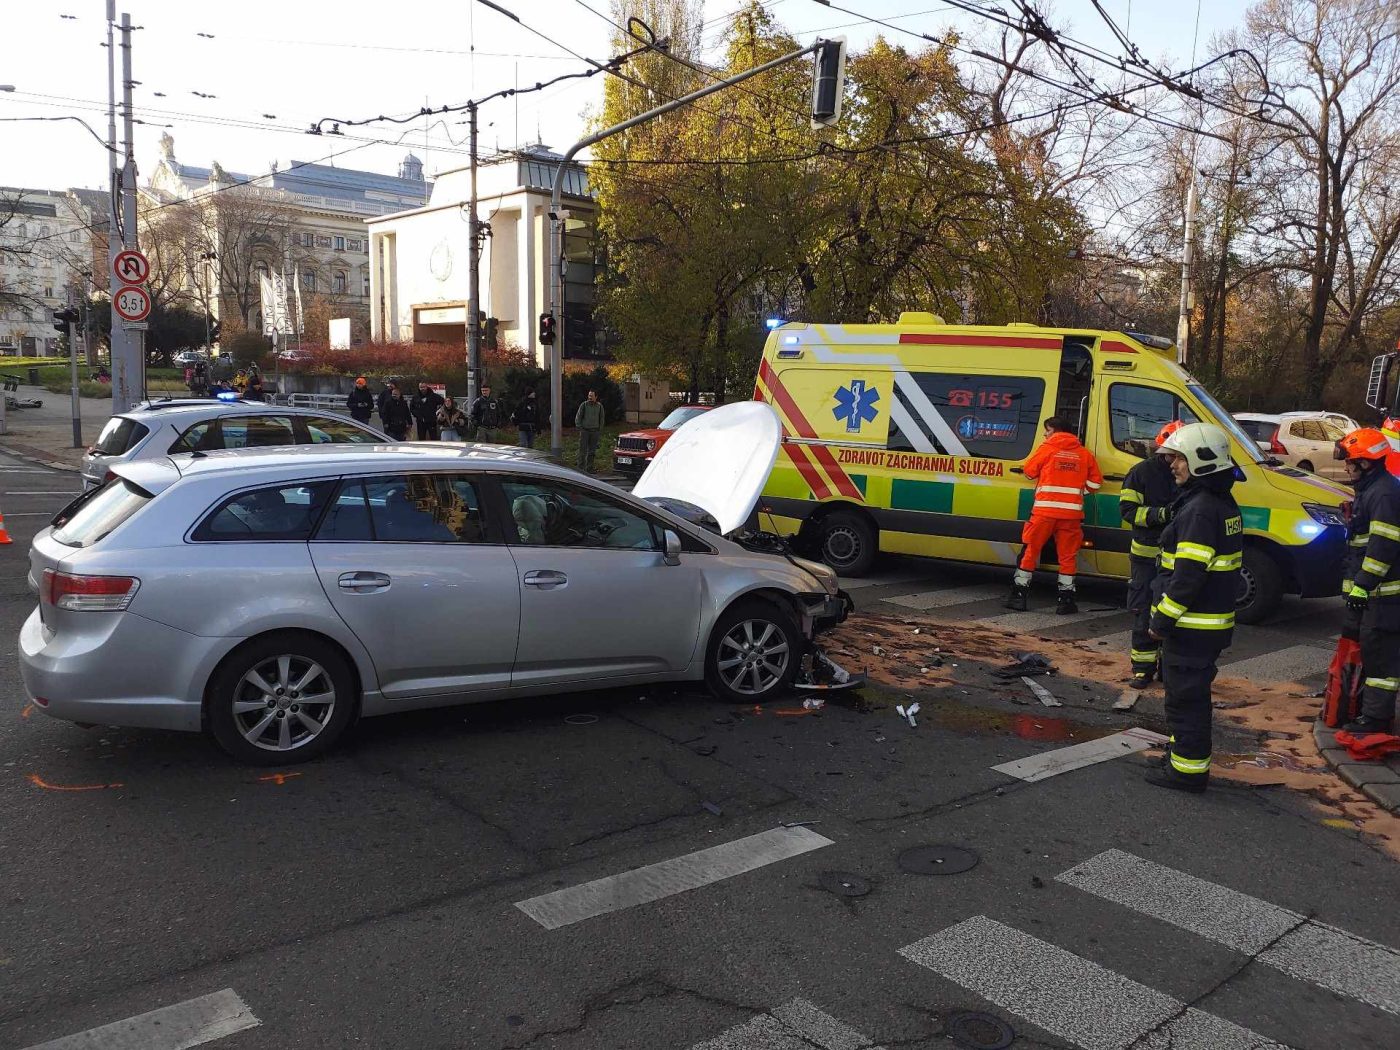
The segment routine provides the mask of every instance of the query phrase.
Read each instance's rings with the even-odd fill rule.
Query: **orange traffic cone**
[[[0,545],[12,544],[12,540],[7,531],[4,524],[3,513],[0,513]]]

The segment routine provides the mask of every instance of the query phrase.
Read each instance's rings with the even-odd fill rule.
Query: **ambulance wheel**
[[[1248,546],[1243,551],[1243,561],[1236,606],[1236,621],[1245,624],[1259,624],[1276,610],[1283,593],[1283,577],[1278,565],[1268,552],[1261,548]]]
[[[878,533],[862,515],[851,511],[835,510],[822,519],[818,535],[821,560],[844,576],[857,577],[865,575],[872,567],[878,552]]]

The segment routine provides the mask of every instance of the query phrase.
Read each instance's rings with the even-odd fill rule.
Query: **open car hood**
[[[781,424],[774,410],[764,402],[745,401],[719,407],[694,419],[671,434],[633,488],[634,496],[677,500],[699,507],[714,518],[722,535],[740,528],[753,510],[776,461],[782,437]]]

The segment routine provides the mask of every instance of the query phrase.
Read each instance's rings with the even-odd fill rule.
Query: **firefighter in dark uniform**
[[[1194,423],[1183,426],[1166,439],[1160,452],[1167,460],[1180,491],[1163,534],[1149,633],[1160,642],[1166,713],[1173,733],[1162,768],[1150,772],[1146,779],[1154,785],[1192,792],[1206,791],[1211,760],[1212,715],[1211,686],[1217,674],[1219,654],[1231,644],[1243,551],[1243,524],[1240,510],[1231,492],[1236,479],[1227,433],[1212,424]]]
[[[1364,679],[1360,716],[1343,728],[1356,735],[1393,732],[1397,692],[1400,688],[1400,479],[1388,472],[1385,464],[1390,447],[1382,430],[1361,427],[1338,441],[1337,455],[1345,461],[1348,477],[1356,491],[1348,528],[1348,562],[1343,591],[1354,621],[1358,621]]]
[[[1133,688],[1144,689],[1156,678],[1159,661],[1159,643],[1150,637],[1149,628],[1153,600],[1152,585],[1156,576],[1161,534],[1170,517],[1170,508],[1177,496],[1177,487],[1170,468],[1161,452],[1164,440],[1183,425],[1180,421],[1171,421],[1162,427],[1154,442],[1154,453],[1131,469],[1124,480],[1119,496],[1119,508],[1123,521],[1131,527],[1128,607],[1134,616],[1130,654],[1132,673],[1129,683]]]

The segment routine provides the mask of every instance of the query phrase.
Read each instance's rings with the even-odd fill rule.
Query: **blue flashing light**
[[[767,329],[772,330],[781,326],[785,322],[779,318],[768,318],[765,322]]]
[[[235,402],[240,400],[241,396],[238,392],[234,391],[219,392],[216,396],[217,400],[224,402]]]

